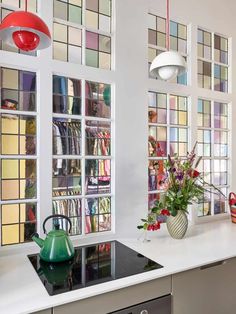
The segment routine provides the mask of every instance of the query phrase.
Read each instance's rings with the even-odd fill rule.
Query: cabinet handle
[[[222,261],[216,262],[202,266],[201,265],[200,270],[202,270],[215,267],[218,266],[223,265],[227,262],[224,260]]]
[[[148,314],[148,311],[147,310],[143,310],[139,313],[142,314]]]

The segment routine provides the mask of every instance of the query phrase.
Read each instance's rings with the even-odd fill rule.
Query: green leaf
[[[175,217],[177,215],[177,211],[178,210],[174,209],[171,211],[171,215]]]
[[[142,225],[138,225],[137,228],[139,229],[143,229],[145,227]]]

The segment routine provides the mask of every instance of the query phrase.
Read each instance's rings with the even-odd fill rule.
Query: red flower
[[[192,177],[195,178],[199,176],[201,174],[196,170],[194,170],[192,174]]]
[[[161,215],[168,216],[170,216],[170,213],[168,209],[162,209],[161,211]]]
[[[156,224],[154,226],[154,230],[156,230],[160,229],[160,222],[156,222]]]
[[[156,221],[158,222],[151,224],[148,225],[147,230],[150,231],[152,230],[153,231],[160,229],[160,222]]]
[[[152,225],[148,225],[147,229],[148,231],[152,230]]]

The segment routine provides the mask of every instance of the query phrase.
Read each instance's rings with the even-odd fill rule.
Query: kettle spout
[[[39,237],[38,233],[36,233],[32,236],[32,240],[37,243],[40,248],[42,248],[44,244],[44,240]]]

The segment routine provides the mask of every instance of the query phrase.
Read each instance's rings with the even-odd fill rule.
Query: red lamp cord
[[[167,11],[166,9],[167,13],[166,26],[166,46],[168,52],[170,48],[170,16],[169,11],[170,9],[169,4],[169,0],[167,0],[167,9],[166,7]]]

